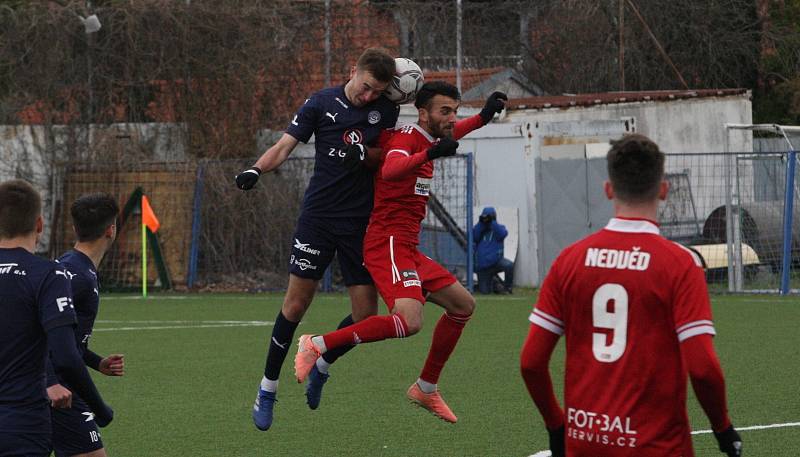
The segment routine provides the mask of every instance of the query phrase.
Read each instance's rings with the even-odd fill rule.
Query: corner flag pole
[[[141,204],[142,230],[142,297],[146,299],[147,293],[147,251],[146,247],[147,243],[147,231],[148,229],[155,234],[159,230],[160,224],[152,208],[146,195],[142,195]]]
[[[144,221],[141,226],[142,243],[142,297],[145,298],[147,297],[147,258],[146,233],[147,227]]]

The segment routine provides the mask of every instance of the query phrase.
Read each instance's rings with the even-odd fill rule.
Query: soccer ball
[[[395,58],[396,68],[396,73],[384,93],[388,99],[397,104],[404,104],[413,102],[419,89],[423,86],[424,80],[422,71],[418,65],[410,59],[404,58]]]

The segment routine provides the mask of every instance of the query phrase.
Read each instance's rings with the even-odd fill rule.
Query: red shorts
[[[419,252],[415,243],[407,241],[397,240],[391,235],[372,235],[368,233],[364,241],[364,262],[380,294],[391,312],[397,298],[411,298],[424,303],[426,293],[435,292],[458,281],[451,273],[432,259]]]

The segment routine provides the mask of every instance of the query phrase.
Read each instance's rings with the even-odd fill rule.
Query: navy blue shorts
[[[50,435],[45,433],[33,433],[27,434],[16,432],[0,432],[0,457],[46,457],[50,455],[51,449],[51,444]]]
[[[104,447],[101,438],[99,431],[88,406],[80,399],[73,397],[72,407],[67,409],[59,408],[51,408],[52,433],[52,441],[56,457],[68,456],[92,452]]]
[[[336,254],[340,267],[345,286],[374,284],[363,262],[363,241],[367,224],[366,220],[359,223],[324,220],[311,220],[301,218],[298,222],[297,228],[292,240],[293,245],[289,262],[289,272],[296,276],[307,279],[320,280]]]

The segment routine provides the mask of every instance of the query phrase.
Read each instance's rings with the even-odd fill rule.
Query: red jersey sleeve
[[[677,284],[673,287],[676,292],[673,304],[673,314],[676,333],[680,342],[697,335],[705,334],[716,335],[713,323],[709,297],[701,262],[694,254],[681,246],[677,245],[684,250],[681,254],[691,257],[691,261],[686,260],[682,269],[677,270],[683,272],[676,277]]]
[[[474,116],[460,120],[454,125],[453,139],[458,140],[468,134],[472,131],[478,129],[484,125],[482,118],[478,115],[474,115]]]
[[[550,270],[546,276],[541,287],[537,302],[529,318],[532,323],[560,336],[564,333],[563,310],[563,297],[561,284],[559,259],[563,258],[563,253],[553,264]]]
[[[423,164],[428,161],[427,154],[420,150],[424,147],[416,142],[416,136],[412,133],[408,133],[404,130],[396,130],[386,142],[384,149],[385,153],[383,165],[381,167],[381,177],[389,181],[399,180],[412,175]]]

